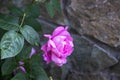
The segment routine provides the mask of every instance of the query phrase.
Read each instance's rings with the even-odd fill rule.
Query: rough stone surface
[[[93,58],[97,61],[98,64],[100,69],[103,69],[108,68],[112,65],[116,65],[114,64],[118,63],[118,60],[112,55],[101,48],[99,46],[95,45],[94,44],[93,49],[91,56]]]
[[[66,17],[72,28],[73,28],[78,32],[76,33],[73,31],[70,32],[72,35],[74,39],[74,45],[75,45],[73,54],[68,58],[68,62],[61,68],[62,70],[62,74],[60,69],[59,71],[57,67],[54,67],[56,66],[50,68],[50,75],[56,80],[120,80],[120,77],[119,72],[120,74],[119,67],[119,52],[120,50],[115,50],[114,46],[115,47],[118,47],[120,42],[119,40],[120,38],[120,31],[119,33],[120,27],[119,16],[119,12],[118,8],[120,1],[116,0],[117,1],[113,0],[65,0],[68,1],[72,1],[67,3],[66,8],[67,13],[65,13]],[[43,29],[43,33],[50,33],[54,30],[53,28],[49,28],[51,26],[45,26],[47,27],[42,27]],[[85,35],[92,36],[91,39],[83,37]],[[55,22],[59,22],[59,18],[57,18],[56,20],[55,18]],[[52,20],[48,18],[47,19],[54,22],[54,19]],[[82,34],[80,35],[77,34],[79,33],[79,34]],[[44,39],[43,43],[45,41]],[[58,74],[60,75],[55,75]]]
[[[75,45],[73,54],[68,58],[68,60],[67,64],[64,65],[61,69],[57,67],[56,68],[54,64],[51,65],[50,71],[49,71],[51,76],[56,80],[119,80],[119,69],[118,60],[116,56],[114,55],[114,51],[112,51],[112,49],[113,48],[104,47],[100,45],[104,45],[101,43],[96,42],[98,41],[92,41],[92,40],[76,34],[71,31],[70,33],[71,33],[74,39],[74,45]],[[51,33],[54,29],[55,28],[50,28],[49,30],[47,29],[51,26],[44,26],[43,28],[42,26],[43,33]],[[61,70],[62,68],[62,72],[61,74]],[[46,40],[41,41],[43,42]],[[58,74],[60,75],[55,75]]]
[[[83,74],[79,74],[79,75],[75,73],[73,74],[72,74],[68,76],[68,80],[108,80],[104,74],[103,76],[101,72],[101,74],[96,74],[92,75],[88,74],[87,75]]]
[[[73,53],[74,58],[76,62],[76,63],[79,67],[80,73],[81,71],[84,72],[94,72],[99,70],[99,71],[103,69],[108,68],[111,66],[116,65],[114,64],[118,63],[118,61],[115,56],[110,54],[110,53],[106,51],[96,44],[89,40],[83,37],[80,37],[76,35],[73,35],[75,47],[75,49]]]
[[[120,1],[118,0],[69,0],[71,1],[67,3],[69,3],[66,7],[67,13],[67,17],[70,22],[71,26],[75,29],[81,34],[90,35],[103,42],[115,47],[118,47],[120,44],[120,8],[119,10]]]

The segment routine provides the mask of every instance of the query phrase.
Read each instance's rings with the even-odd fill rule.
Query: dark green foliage
[[[41,65],[42,64],[43,64],[42,54],[39,54],[41,52],[39,46],[41,42],[40,43],[40,38],[38,32],[40,33],[42,31],[41,29],[41,25],[37,20],[40,14],[40,5],[42,3],[46,3],[44,4],[50,16],[53,17],[55,14],[57,10],[58,13],[62,12],[60,10],[60,5],[58,0],[50,0],[50,2],[47,2],[47,0],[41,1],[41,3],[37,3],[37,1],[33,0],[28,6],[24,7],[17,7],[14,5],[10,5],[8,8],[8,13],[0,14],[0,51],[1,63],[0,61],[1,73],[0,79],[5,80],[49,80],[49,79],[44,69]],[[31,57],[30,58],[30,54],[33,46],[39,48],[39,49],[37,52],[39,53],[34,55]],[[13,74],[14,70],[15,70],[21,66],[24,67],[26,71],[26,73],[22,72],[19,68],[16,74]],[[25,64],[21,65],[18,63],[22,61]],[[8,1],[1,1],[3,2],[10,2],[10,0]]]
[[[17,18],[7,15],[0,14],[0,28],[4,29],[5,30],[18,30],[18,25],[19,27],[18,22],[18,18]]]
[[[19,7],[13,6],[9,6],[8,8],[11,14],[17,17],[18,17],[22,16],[23,12]]]
[[[39,45],[39,41],[40,41],[38,33],[30,26],[28,25],[24,25],[26,26],[22,26],[24,27],[20,29],[20,31],[26,40],[32,45]]]
[[[37,20],[32,17],[29,17],[25,18],[24,24],[29,25],[35,29],[37,31],[41,31],[41,25]]]
[[[2,66],[1,71],[2,71],[2,75],[7,75],[13,72],[13,71],[17,66],[15,59],[9,58],[10,59],[6,59]]]
[[[11,80],[30,80],[29,77],[29,75],[25,73],[20,72],[16,74]]]
[[[32,47],[31,46],[27,46],[25,45],[22,50],[16,57],[17,60],[19,61],[23,61],[29,59],[29,58],[31,51]]]
[[[30,66],[31,76],[32,76],[34,80],[49,80],[49,77],[48,79],[47,75],[44,70],[40,65],[40,60],[39,56],[35,55],[35,57],[34,55],[30,61]]]
[[[55,14],[55,11],[59,11],[57,12],[61,13],[60,3],[59,0],[50,0],[50,2],[47,2],[45,6],[46,6],[47,11],[49,14],[51,18],[53,18]]]
[[[40,8],[38,3],[34,3],[29,5],[28,6],[25,11],[25,12],[27,15],[27,17],[31,17],[36,18],[40,15]]]

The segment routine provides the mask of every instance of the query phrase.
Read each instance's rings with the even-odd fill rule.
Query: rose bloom
[[[53,32],[52,35],[48,34],[45,34],[44,36],[49,39],[48,42],[41,47],[41,50],[45,51],[44,52],[43,56],[45,61],[48,63],[50,63],[52,60],[56,65],[61,66],[67,62],[66,57],[67,59],[67,56],[71,55],[71,54],[73,51],[73,45],[74,47],[73,43],[73,39],[68,31],[67,32],[68,27],[63,28],[65,27],[62,26],[57,27]]]

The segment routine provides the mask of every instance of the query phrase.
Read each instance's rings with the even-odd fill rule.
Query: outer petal
[[[61,66],[66,63],[66,58],[62,58],[61,56],[61,58],[56,56],[55,54],[52,54],[52,61],[59,66]]]
[[[44,34],[44,37],[49,38],[51,38],[51,35],[49,34]]]
[[[67,56],[66,57],[70,55],[72,54],[70,53],[72,53],[74,49],[73,46],[74,46],[72,42],[71,41],[67,41],[67,43],[64,47],[64,52],[63,56]]]
[[[41,49],[42,50],[45,52],[47,51],[47,44],[46,44],[42,46]]]
[[[49,53],[45,53],[43,54],[44,60],[45,60],[47,64],[51,61],[51,52],[47,52]]]
[[[61,32],[65,30],[66,29],[62,26],[57,27],[54,31],[53,30],[52,36],[56,36],[60,34]]]

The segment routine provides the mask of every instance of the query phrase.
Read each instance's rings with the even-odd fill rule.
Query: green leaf
[[[17,33],[14,31],[8,31],[7,34],[6,32],[2,38],[0,46],[1,52],[1,59],[12,57],[16,56],[22,49],[24,44],[24,40],[23,36],[18,33]]]
[[[19,19],[20,18],[9,15],[4,14],[0,14],[0,19],[1,19],[7,22],[14,23],[14,24],[17,23],[18,24]]]
[[[5,30],[18,30],[18,25],[19,27],[18,22],[18,18],[17,18],[7,15],[0,14],[0,28],[4,29]]]
[[[41,59],[39,58],[41,57],[37,55],[33,55],[31,60],[30,61],[32,65],[33,63],[36,64],[40,65]]]
[[[30,80],[28,74],[27,74],[20,72],[16,74],[11,80]]]
[[[15,62],[16,61],[11,58],[8,59],[6,59],[1,68],[2,74],[2,75],[6,75],[12,73],[13,71],[17,66]]]
[[[20,29],[20,31],[25,38],[31,45],[35,45],[39,43],[40,40],[39,37],[38,33],[30,26],[28,25],[24,25],[26,26],[22,26],[24,27]]]
[[[16,57],[17,60],[22,61],[28,59],[30,55],[32,47],[30,46],[24,46],[22,50]]]
[[[40,65],[40,60],[39,56],[35,55],[37,56],[33,56],[30,62],[32,62],[30,64],[30,68],[32,72],[31,71],[31,76],[33,76],[34,80],[49,80],[49,79],[46,73],[42,67]]]
[[[10,80],[13,76],[13,74],[9,74],[7,75],[2,76],[1,74],[0,79],[5,80]]]
[[[53,4],[49,2],[50,3],[47,3],[45,4],[47,11],[49,14],[52,19],[55,14],[54,8]]]
[[[36,31],[41,31],[41,24],[35,19],[31,17],[26,17],[28,18],[25,18],[24,24],[32,26]]]
[[[17,30],[18,28],[19,27],[11,23],[7,22],[3,20],[0,20],[0,28],[4,29],[5,30]]]
[[[35,18],[39,16],[40,14],[40,8],[38,3],[32,3],[34,4],[30,4],[26,9],[27,10],[25,10],[28,17],[31,17]]]
[[[10,12],[14,15],[19,17],[20,16],[23,14],[23,11],[19,8],[16,6],[9,6],[8,8]]]

